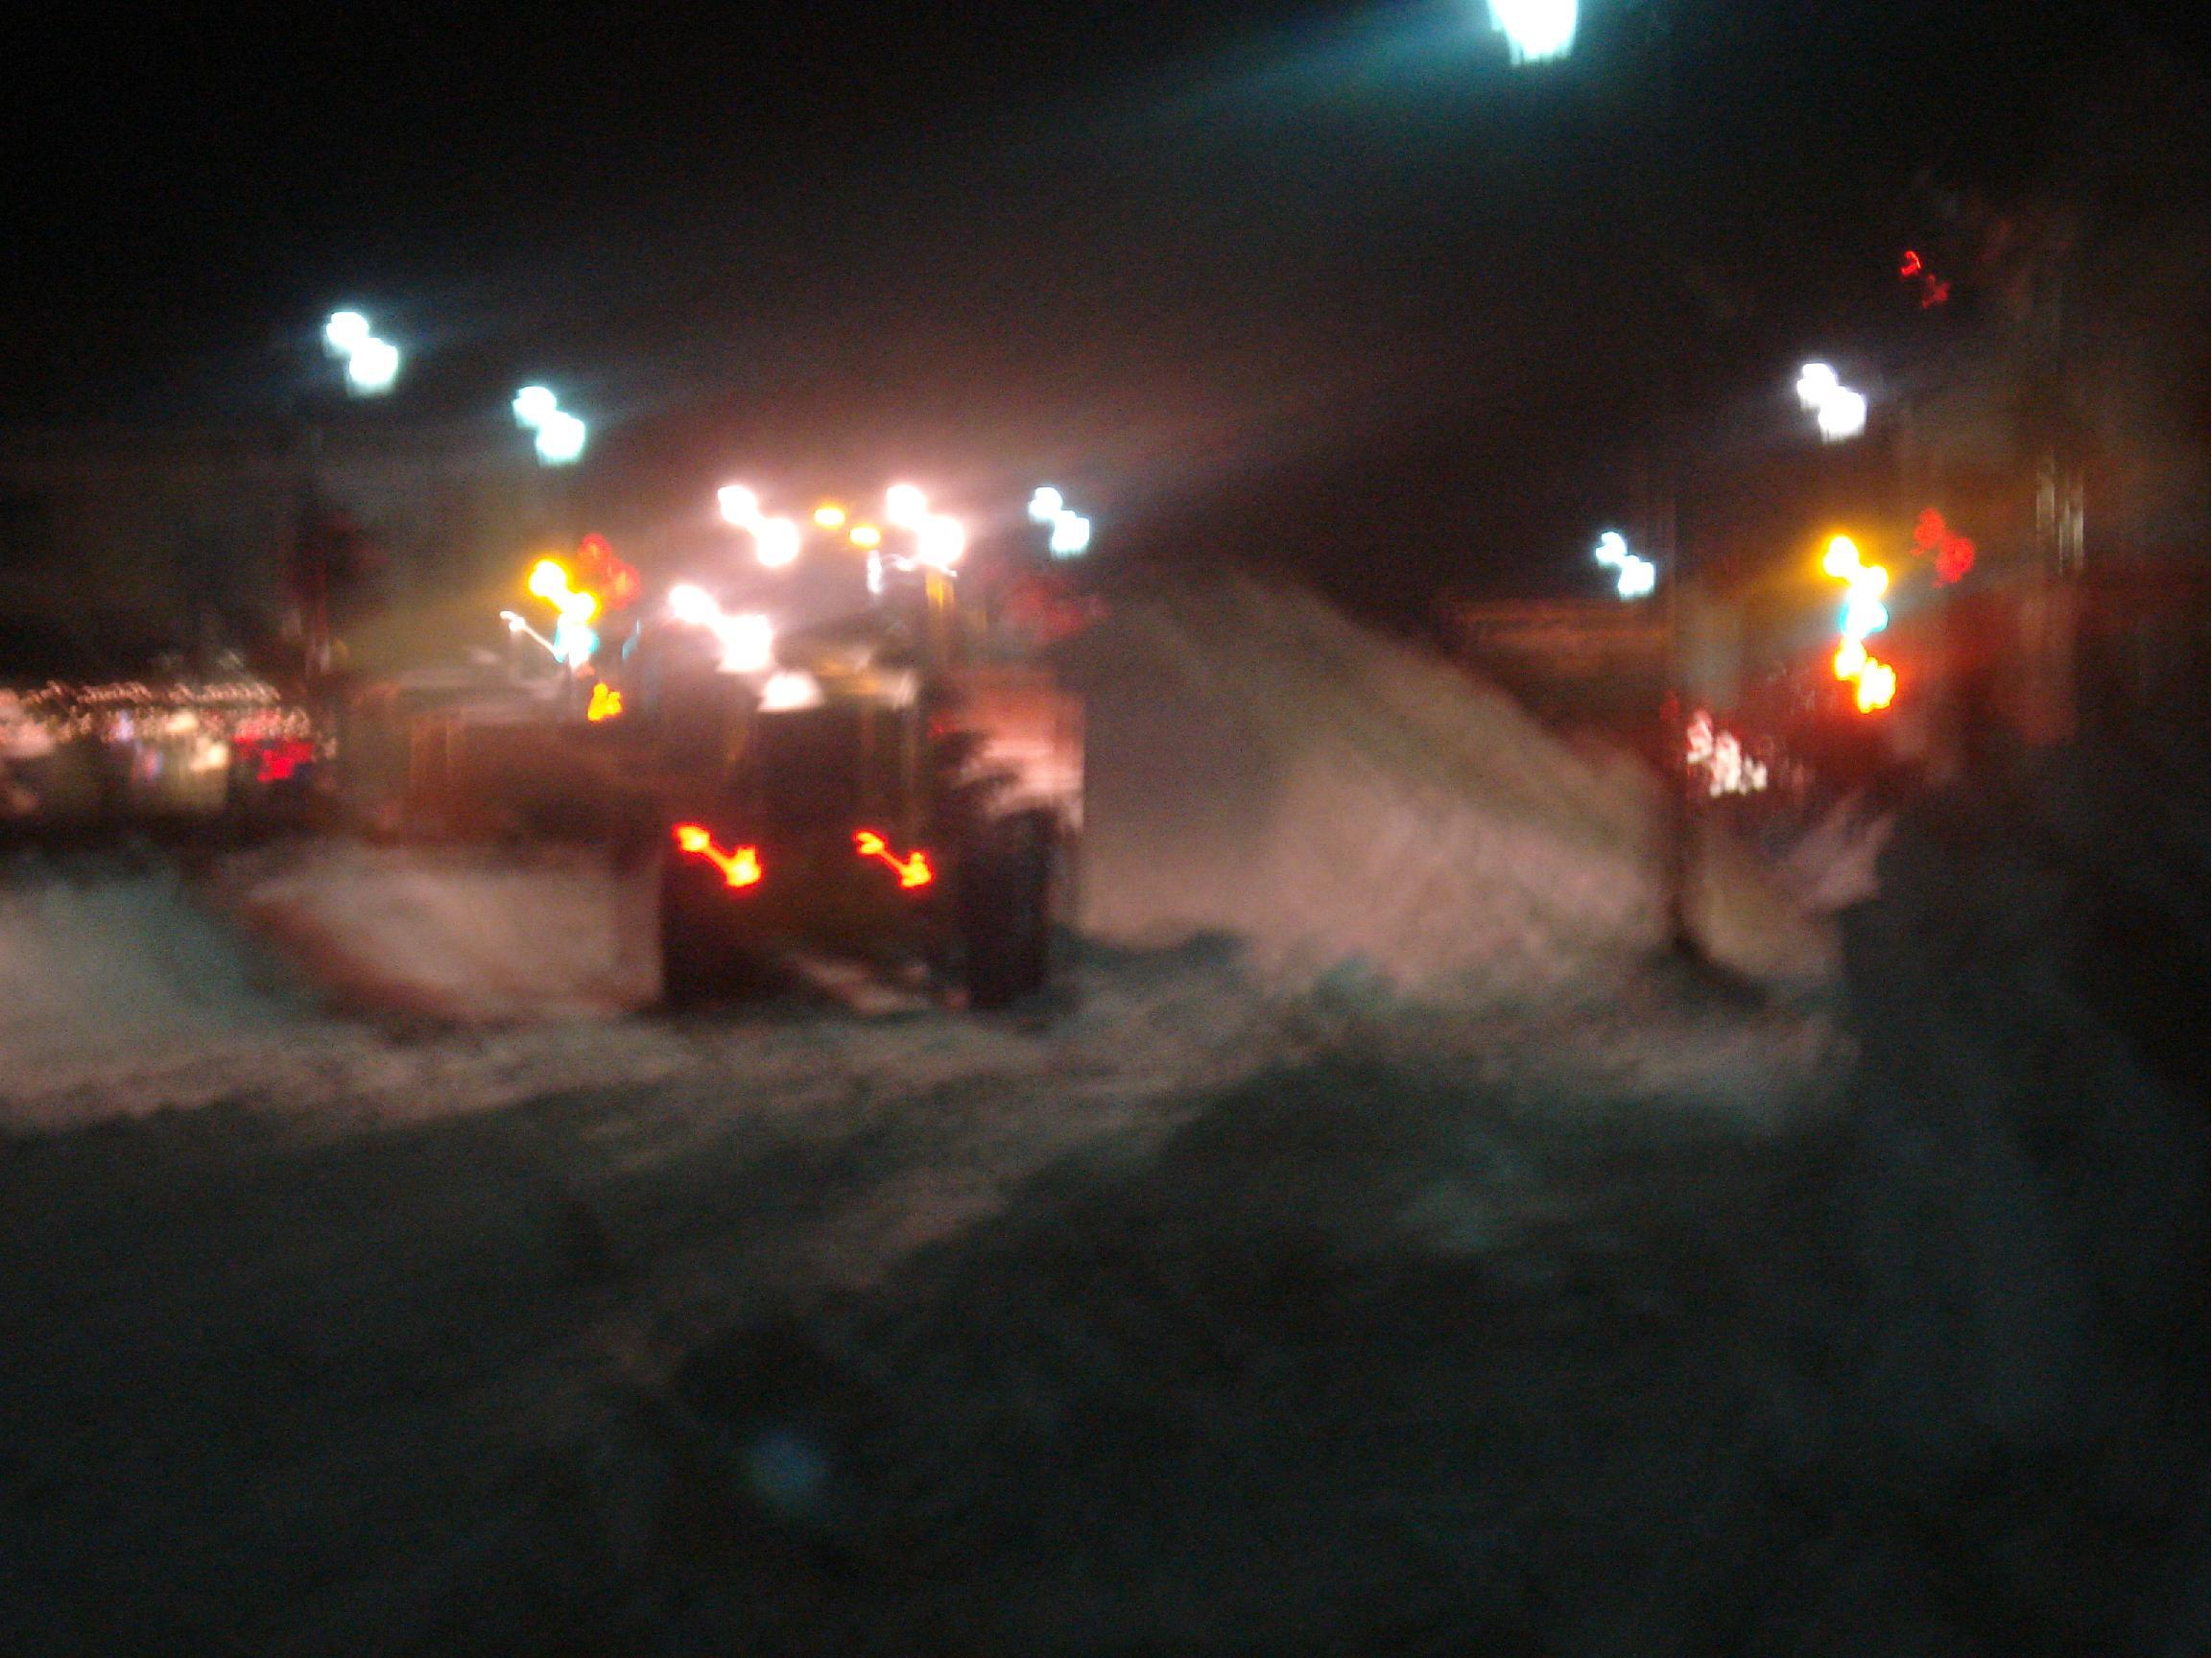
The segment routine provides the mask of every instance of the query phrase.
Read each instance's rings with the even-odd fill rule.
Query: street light
[[[1055,557],[1072,557],[1082,555],[1089,545],[1091,531],[1090,521],[1082,515],[1071,512],[1063,512],[1056,518],[1048,541],[1048,549]]]
[[[717,490],[718,507],[725,521],[754,535],[757,560],[768,568],[780,568],[797,560],[802,540],[798,525],[788,517],[765,518],[756,492],[742,485],[729,485]]]
[[[770,568],[778,568],[789,565],[797,558],[800,549],[800,532],[796,522],[788,518],[779,517],[762,520],[753,527],[756,542],[756,555],[761,564]]]
[[[558,409],[558,396],[549,389],[539,384],[523,387],[515,395],[511,406],[516,422],[526,429],[535,430]]]
[[[886,517],[893,527],[917,531],[928,517],[927,498],[920,488],[909,483],[891,486],[886,496]]]
[[[761,509],[757,495],[745,486],[732,485],[721,487],[717,493],[718,507],[725,522],[737,527],[750,529],[760,521]]]
[[[346,376],[349,388],[358,395],[375,395],[390,390],[396,377],[400,363],[398,349],[387,342],[372,337],[364,341],[346,361]]]
[[[679,584],[670,590],[668,601],[671,617],[678,623],[711,631],[721,648],[719,672],[747,675],[767,673],[774,667],[774,628],[767,615],[725,613],[711,594],[692,584]]]
[[[1824,441],[1842,441],[1860,436],[1865,430],[1867,403],[1864,395],[1842,385],[1836,371],[1825,363],[1812,362],[1803,365],[1795,389],[1801,406],[1816,415],[1817,425]]]
[[[1563,58],[1571,52],[1578,25],[1578,0],[1487,0],[1491,27],[1507,36],[1510,60],[1515,66]]]
[[[347,391],[354,396],[379,395],[391,389],[399,371],[402,356],[396,347],[373,334],[369,320],[359,312],[347,310],[332,313],[322,329],[326,354],[344,360]]]
[[[587,426],[583,420],[563,411],[555,410],[537,429],[534,446],[541,462],[549,465],[569,464],[580,460],[587,439]]]
[[[918,528],[916,556],[920,562],[940,571],[948,571],[963,555],[966,542],[965,530],[959,520],[942,514],[931,514]]]
[[[540,462],[550,465],[571,464],[581,458],[587,440],[587,423],[559,408],[557,395],[544,386],[533,385],[522,388],[513,398],[511,409],[519,427],[535,432],[535,448]]]
[[[1620,533],[1609,531],[1601,533],[1594,557],[1601,565],[1618,569],[1617,592],[1624,601],[1649,596],[1654,591],[1656,564],[1632,553]]]
[[[1033,522],[1049,525],[1048,547],[1053,556],[1061,557],[1079,556],[1088,548],[1091,533],[1090,520],[1067,509],[1061,492],[1051,486],[1041,486],[1034,493],[1027,509]]]
[[[326,348],[333,356],[349,357],[370,335],[370,325],[363,314],[351,310],[333,313],[325,324],[324,335]]]
[[[1840,382],[1835,370],[1825,363],[1812,362],[1802,366],[1796,389],[1800,404],[1807,412],[1816,412],[1826,399],[1840,390]]]
[[[1832,442],[1846,440],[1860,436],[1865,430],[1867,405],[1864,394],[1842,389],[1821,404],[1817,415],[1817,423],[1824,440]]]

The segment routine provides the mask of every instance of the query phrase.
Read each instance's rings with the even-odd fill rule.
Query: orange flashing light
[[[1895,697],[1896,675],[1893,668],[1870,658],[1857,678],[1856,704],[1861,713],[1871,713],[1888,707]]]
[[[1891,580],[1886,566],[1864,564],[1856,544],[1845,535],[1832,537],[1821,562],[1824,574],[1847,583],[1852,594],[1843,615],[1844,635],[1830,663],[1836,679],[1853,685],[1856,706],[1861,713],[1873,713],[1891,706],[1898,682],[1894,669],[1866,651],[1865,634],[1886,628],[1889,616],[1878,601]]]
[[[594,684],[586,713],[588,722],[597,722],[620,717],[624,710],[622,695],[602,681]]]
[[[856,833],[855,847],[860,856],[881,861],[897,874],[902,888],[915,888],[929,885],[936,877],[925,852],[917,849],[902,860],[890,851],[883,838],[873,831],[863,830]]]
[[[727,886],[733,888],[747,888],[761,882],[763,871],[755,847],[748,845],[735,846],[726,854],[716,848],[708,832],[703,826],[689,823],[675,825],[673,833],[677,844],[683,853],[703,858],[722,871]]]

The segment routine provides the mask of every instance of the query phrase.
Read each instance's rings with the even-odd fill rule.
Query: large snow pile
[[[372,847],[351,842],[332,842],[235,864],[226,882],[241,915],[301,964],[343,1005],[467,1021],[608,1016],[647,1005],[658,991],[653,942],[650,869],[619,873],[606,858],[565,848],[531,852]]]
[[[1661,939],[1653,781],[1629,760],[1573,746],[1545,729],[1512,699],[1433,654],[1360,628],[1315,598],[1229,582],[1128,605],[1069,649],[1064,669],[1088,702],[1088,793],[1082,916],[1086,930],[1108,940],[1150,944],[1210,929],[1247,939],[1264,966],[1301,976],[1356,966],[1416,993],[1521,1004],[1616,983]],[[1718,943],[1763,976],[1819,980],[1833,962],[1827,944],[1748,858],[1707,860],[1698,902],[1723,923]]]
[[[197,904],[190,886],[174,867],[131,868],[108,865],[21,863],[0,884],[0,1097],[14,1099],[205,1055],[216,1050],[272,1039],[300,1015],[301,1004],[265,956]]]

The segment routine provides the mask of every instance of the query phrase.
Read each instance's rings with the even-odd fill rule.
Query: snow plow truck
[[[594,537],[568,559],[539,559],[525,583],[535,607],[504,611],[511,649],[496,665],[396,676],[350,698],[338,748],[344,811],[370,834],[452,841],[583,840],[654,880],[664,1001],[675,1007],[710,1002],[770,978],[795,959],[851,964],[972,1008],[1006,1007],[1045,988],[1053,974],[1056,938],[1073,913],[1082,822],[1082,708],[1028,647],[960,601],[960,528],[892,490],[883,523],[851,522],[840,508],[819,508],[807,529],[762,515],[746,491],[724,491],[725,517],[753,534],[757,560],[653,594]]]

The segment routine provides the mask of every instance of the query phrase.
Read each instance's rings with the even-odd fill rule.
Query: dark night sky
[[[1186,535],[1413,590],[1481,565],[1535,571],[1604,510],[1663,372],[1697,401],[1781,390],[1798,354],[1859,328],[1885,304],[1916,175],[2006,191],[2051,165],[2056,114],[2116,58],[2150,53],[2203,91],[2203,22],[2118,6],[1789,4],[1734,7],[1592,0],[1570,63],[1516,75],[1473,4],[955,8],[912,4],[472,10],[335,2],[303,8],[59,8],[15,46],[8,140],[19,189],[6,246],[11,323],[0,414],[177,418],[274,408],[323,374],[312,330],[333,304],[358,302],[413,354],[405,390],[420,409],[495,405],[521,375],[547,378],[598,425],[589,490],[650,512],[735,475],[794,488],[926,475],[946,499],[1014,501],[1048,474],[1155,546]]]

